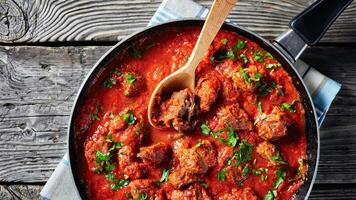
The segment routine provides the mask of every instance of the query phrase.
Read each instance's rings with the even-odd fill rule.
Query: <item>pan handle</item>
[[[308,45],[314,45],[319,42],[326,32],[331,25],[353,0],[318,0],[311,5],[302,12],[292,19],[290,23],[290,29],[283,33],[282,35],[275,39],[275,44],[288,54],[295,62]]]

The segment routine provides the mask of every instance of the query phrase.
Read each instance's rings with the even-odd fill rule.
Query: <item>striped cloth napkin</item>
[[[330,106],[337,93],[339,92],[341,85],[333,80],[320,73],[299,59],[296,64],[298,73],[301,75],[312,97],[316,109],[319,125],[321,125]],[[40,199],[45,200],[76,200],[80,199],[79,195],[75,187],[72,177],[69,164],[68,155],[66,154],[49,179],[40,194]],[[171,20],[185,18],[202,18],[206,17],[208,13],[208,9],[191,0],[164,0],[150,21],[149,26],[165,22]]]

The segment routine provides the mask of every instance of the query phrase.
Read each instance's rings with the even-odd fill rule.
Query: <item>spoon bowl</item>
[[[157,100],[157,95],[161,95],[165,93],[170,94],[174,91],[178,91],[187,88],[192,92],[194,92],[195,86],[195,71],[200,62],[203,58],[205,54],[225,20],[231,10],[235,4],[237,0],[215,0],[213,3],[204,25],[193,50],[190,56],[188,61],[185,65],[162,80],[156,87],[151,95],[148,106],[148,118],[149,122],[153,127],[162,129],[165,128],[156,123],[153,119],[153,113],[156,108]]]

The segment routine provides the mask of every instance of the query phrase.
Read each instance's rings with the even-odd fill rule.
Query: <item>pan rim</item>
[[[108,50],[100,58],[93,66],[84,79],[76,95],[70,114],[67,132],[67,143],[70,175],[76,187],[76,194],[83,199],[88,199],[87,195],[79,178],[75,171],[75,167],[73,159],[75,159],[74,142],[74,120],[75,114],[84,95],[84,93],[90,85],[90,81],[98,74],[100,68],[105,68],[106,62],[110,61],[116,53],[125,47],[130,45],[129,44],[134,38],[149,34],[155,31],[165,28],[172,28],[181,26],[185,27],[202,25],[205,19],[188,18],[186,19],[172,20],[164,23],[144,28],[124,38]],[[298,190],[294,199],[308,199],[313,186],[314,185],[319,163],[320,151],[320,136],[318,122],[314,105],[310,94],[301,76],[297,72],[292,61],[276,46],[256,33],[236,24],[225,22],[222,28],[229,30],[248,38],[252,40],[261,46],[271,49],[279,55],[283,60],[283,62],[287,63],[293,74],[287,73],[291,76],[297,77],[298,82],[306,95],[307,102],[311,112],[310,115],[313,115],[311,125],[315,125],[312,128],[314,131],[316,145],[315,160],[314,166],[311,166],[314,170],[310,172],[310,168],[308,163],[308,172],[307,176],[308,178]],[[303,194],[299,194],[302,188],[307,187]],[[310,145],[307,140],[307,152]],[[309,173],[310,173],[312,177],[308,177]],[[297,87],[294,82],[293,80],[295,87]]]

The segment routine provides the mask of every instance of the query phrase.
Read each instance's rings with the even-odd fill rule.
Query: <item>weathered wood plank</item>
[[[0,4],[1,21],[0,26],[0,42],[7,43],[12,43],[61,42],[84,41],[116,41],[121,39],[131,33],[145,27],[162,0],[120,0],[108,1],[86,0],[2,0]],[[231,20],[240,24],[256,32],[269,39],[274,38],[287,29],[289,20],[301,11],[313,1],[307,0],[290,1],[288,0],[240,0],[230,15]],[[356,2],[354,2],[342,15],[332,27],[323,40],[323,42],[343,42],[345,43],[354,42],[356,38],[356,15],[354,11],[356,10]],[[210,6],[212,0],[197,0],[204,5]]]
[[[0,199],[3,200],[22,200],[39,199],[39,194],[43,186],[41,185],[0,185]]]
[[[102,46],[98,47],[0,47],[0,95],[0,144],[0,181],[7,182],[7,181],[32,182],[46,181],[66,150],[65,149],[68,116],[79,85],[91,67],[96,61],[109,47]],[[349,55],[356,55],[356,48],[328,47],[309,49],[303,58],[317,67],[321,71],[329,75],[343,84],[342,90],[331,108],[326,121],[321,131],[321,153],[319,173],[317,179],[317,183],[345,183],[356,184],[356,101],[356,58]]]

